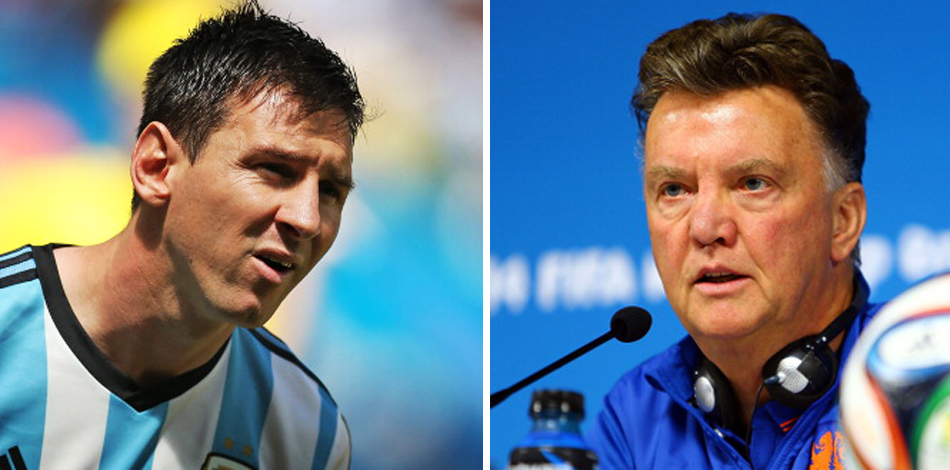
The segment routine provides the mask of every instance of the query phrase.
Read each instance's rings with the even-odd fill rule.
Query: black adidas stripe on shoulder
[[[15,250],[5,254],[0,255],[0,269],[4,269],[29,260],[33,258],[32,249],[26,251],[16,256],[9,258],[3,260],[4,256],[15,253],[24,249],[22,247],[21,249]]]
[[[7,287],[36,279],[37,273],[35,262],[31,267],[27,267],[29,261],[33,259],[33,247],[25,246],[4,254],[0,254],[0,288]],[[7,256],[21,251],[23,252],[12,257]],[[22,265],[22,269],[17,269],[17,265]]]
[[[264,327],[256,329],[248,329],[252,336],[273,353],[295,365],[309,377],[316,382],[318,386],[324,390],[336,407],[337,405],[329,390],[317,376],[301,361],[294,355],[278,337]],[[265,335],[261,330],[267,334]]]
[[[37,273],[36,268],[17,273],[6,277],[0,278],[0,288],[3,288],[37,279]]]

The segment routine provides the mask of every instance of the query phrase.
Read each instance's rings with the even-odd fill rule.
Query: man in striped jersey
[[[330,248],[338,232],[343,205],[352,186],[352,144],[363,119],[363,104],[352,72],[336,55],[296,26],[266,13],[253,1],[201,24],[156,60],[148,75],[139,137],[132,152],[133,212],[128,226],[113,238],[95,247],[28,246],[0,256],[0,468],[22,470],[83,468],[140,469],[348,468],[350,452],[349,431],[324,385],[275,337],[262,328],[284,298]]]

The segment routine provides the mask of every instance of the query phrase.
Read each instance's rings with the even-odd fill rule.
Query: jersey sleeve
[[[320,466],[323,462],[315,459],[313,469],[316,470],[320,469],[335,470],[349,470],[351,459],[351,448],[350,433],[348,425],[342,414],[338,413],[337,428],[336,435],[325,466]]]

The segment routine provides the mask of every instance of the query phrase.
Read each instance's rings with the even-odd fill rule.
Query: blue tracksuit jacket
[[[753,429],[748,461],[732,444],[741,443],[744,438],[726,429],[721,429],[701,411],[687,403],[693,394],[691,376],[699,359],[699,349],[690,337],[686,338],[624,375],[604,399],[604,409],[594,421],[588,431],[587,440],[600,458],[600,470],[627,469],[773,469],[836,470],[848,468],[842,449],[842,438],[837,424],[838,406],[838,383],[824,396],[802,412],[771,401],[756,409],[752,423]],[[840,352],[839,373],[859,334],[880,306],[865,303],[847,332]],[[866,282],[860,277],[859,288],[868,289]]]

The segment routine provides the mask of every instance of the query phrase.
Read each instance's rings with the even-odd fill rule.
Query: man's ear
[[[144,203],[153,206],[161,206],[167,203],[171,193],[171,181],[178,165],[186,164],[190,165],[187,156],[165,125],[156,121],[148,124],[140,135],[132,152],[131,167],[131,179],[135,190]]]
[[[833,194],[833,216],[832,259],[835,263],[844,261],[850,258],[851,253],[857,245],[866,222],[867,212],[865,191],[863,185],[857,182],[850,182]]]

